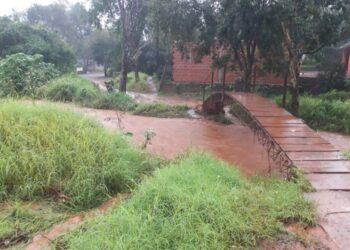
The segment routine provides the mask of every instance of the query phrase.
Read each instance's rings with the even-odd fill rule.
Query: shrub
[[[345,91],[341,91],[333,90],[326,93],[319,95],[319,99],[320,98],[324,100],[332,101],[336,100],[343,101],[350,100],[350,92]]]
[[[248,181],[239,175],[237,171],[211,157],[201,154],[193,154],[179,162],[173,164],[167,168],[156,171],[154,178],[150,178],[142,184],[131,199],[116,210],[89,223],[79,230],[68,237],[67,248],[76,249],[234,249],[252,249],[258,245],[261,240],[275,238],[281,234],[284,223],[298,222],[307,225],[315,225],[315,215],[311,205],[303,198],[303,194],[298,185],[277,179]]]
[[[69,74],[53,80],[45,88],[45,92],[44,96],[50,100],[54,101],[75,102],[79,102],[90,103],[98,97],[99,91],[96,87],[92,85],[90,81],[83,78],[77,75]]]
[[[133,114],[137,115],[148,116],[164,118],[181,118],[188,117],[188,113],[189,107],[183,105],[179,105],[173,106],[161,103],[156,103],[158,104],[139,104],[134,111]]]
[[[103,93],[101,92],[98,96],[92,103],[91,105],[85,105],[92,108],[101,109],[114,109],[124,111],[133,111],[137,106],[136,104],[131,97],[125,94],[121,93]]]
[[[127,191],[139,180],[141,174],[150,172],[154,166],[148,157],[143,153],[131,147],[123,136],[106,132],[98,124],[75,113],[61,110],[50,106],[36,105],[31,105],[15,102],[2,102],[0,108],[0,202],[16,199],[29,200],[37,199],[56,194],[62,194],[69,197],[65,203],[69,208],[77,210],[96,206],[118,192]]]
[[[131,97],[124,94],[118,93],[108,93],[101,91],[96,87],[88,80],[77,75],[69,74],[71,75],[65,75],[52,81],[46,86],[40,88],[37,94],[48,99],[54,101],[74,102],[86,107],[101,109],[116,109],[125,111],[134,109],[136,104],[134,102]]]
[[[136,82],[134,74],[134,72],[130,72],[128,75],[127,80],[127,91],[138,92],[147,92],[145,93],[151,92],[150,86],[148,85],[147,80],[147,74],[141,72],[139,73],[140,81]],[[118,76],[115,81],[118,85],[119,83],[120,79]]]
[[[33,96],[37,88],[45,84],[50,80],[58,75],[58,71],[56,70],[52,64],[44,63],[42,55],[33,55],[35,56],[26,55],[22,53],[18,53],[7,57],[0,61],[0,96],[22,96],[26,95]]]
[[[334,92],[333,93],[322,95],[319,97],[304,96],[300,97],[299,115],[311,128],[316,129],[337,132],[350,133],[350,100],[344,101],[336,100],[339,99],[345,98],[346,95],[341,94],[339,95]],[[278,97],[275,99],[277,104],[281,105],[281,97]],[[290,109],[290,96],[288,96],[287,109]]]

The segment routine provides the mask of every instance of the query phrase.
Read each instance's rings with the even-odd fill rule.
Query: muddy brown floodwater
[[[211,153],[219,158],[237,166],[244,174],[248,176],[268,173],[270,165],[266,150],[256,141],[253,134],[248,127],[240,125],[231,125],[227,126],[203,119],[165,119],[149,117],[136,116],[128,114],[122,114],[118,112],[109,110],[99,110],[75,107],[78,111],[96,119],[101,122],[108,129],[113,131],[120,130],[118,119],[120,119],[123,132],[129,132],[133,134],[132,140],[136,143],[141,144],[144,140],[144,132],[150,129],[154,131],[156,135],[147,148],[150,153],[156,154],[170,159],[184,153],[189,149],[194,149],[203,150]]]

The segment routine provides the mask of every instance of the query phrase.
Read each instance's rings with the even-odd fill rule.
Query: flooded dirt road
[[[154,154],[160,155],[169,159],[173,158],[180,154],[185,153],[189,148],[207,151],[233,165],[236,165],[245,175],[266,174],[270,166],[266,151],[260,144],[255,141],[254,136],[248,127],[240,125],[231,125],[227,126],[202,119],[164,119],[149,117],[136,116],[128,114],[119,115],[122,113],[109,110],[99,110],[75,107],[74,109],[98,120],[108,129],[114,131],[120,130],[120,126],[124,132],[129,132],[133,134],[132,141],[140,145],[144,140],[144,132],[150,129],[154,131],[156,135],[153,139],[147,149]],[[122,120],[119,126],[118,119]]]

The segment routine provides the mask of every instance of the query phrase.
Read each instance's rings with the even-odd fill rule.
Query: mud
[[[130,194],[120,194],[116,197],[111,199],[102,205],[98,208],[87,213],[75,216],[64,222],[55,226],[52,230],[46,233],[38,235],[34,237],[32,242],[27,246],[26,250],[40,250],[51,249],[52,242],[61,236],[78,228],[87,219],[91,219],[102,214],[107,212],[110,208],[115,207],[121,204],[125,200],[130,197]]]

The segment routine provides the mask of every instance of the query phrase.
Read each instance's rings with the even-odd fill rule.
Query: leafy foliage
[[[314,225],[316,218],[310,203],[303,198],[303,194],[298,185],[282,181],[278,179],[248,181],[239,175],[237,171],[207,155],[201,154],[192,154],[177,162],[173,163],[167,168],[156,171],[155,176],[143,182],[130,200],[116,210],[89,223],[79,230],[67,237],[67,247],[74,249],[199,249],[227,249],[231,248],[246,249],[251,249],[257,246],[262,239],[273,239],[283,232],[283,223],[298,222],[308,225]]]
[[[188,117],[188,113],[189,107],[181,105],[172,106],[170,105],[158,103],[156,104],[139,104],[133,112],[133,114],[138,115],[155,117],[164,118],[184,118]]]
[[[53,64],[62,72],[72,71],[75,63],[75,58],[70,48],[56,35],[42,28],[35,28],[29,25],[12,21],[6,18],[0,18],[0,57],[5,57],[5,56],[17,53],[23,53],[31,55],[39,54],[43,55],[44,62]]]
[[[127,94],[115,93],[107,93],[100,90],[96,87],[88,80],[77,75],[69,74],[53,80],[45,86],[38,90],[38,96],[54,101],[73,102],[80,104],[83,106],[88,107],[100,109],[116,109],[124,111],[133,110],[136,105],[130,96],[125,95]]]
[[[303,96],[300,98],[300,102],[299,115],[308,125],[314,129],[324,130],[328,131],[339,132],[350,134],[350,101],[347,99],[344,101],[339,100],[343,98],[345,99],[343,93],[337,96],[334,91],[334,94],[327,94],[319,97]],[[281,104],[281,98],[279,97],[275,99],[278,104]],[[290,97],[289,95],[287,109],[290,109]]]
[[[53,64],[43,62],[43,56],[39,55],[30,56],[21,53],[11,55],[0,61],[0,96],[21,96],[26,95],[30,96],[34,95],[36,89],[43,85],[53,78],[58,76],[58,72],[55,68]]]
[[[331,48],[325,48],[320,54],[320,62],[316,68],[321,72],[319,77],[321,84],[321,91],[326,92],[333,89],[341,90],[345,88],[346,70],[344,65],[341,51]]]
[[[68,208],[78,210],[94,207],[118,192],[127,191],[139,180],[141,175],[150,172],[155,166],[145,153],[129,146],[128,141],[121,135],[108,133],[98,124],[75,113],[44,105],[31,105],[15,102],[2,102],[0,106],[0,202],[19,199],[26,200],[40,199],[55,194],[66,195],[65,204]]]

